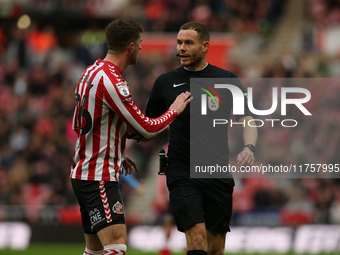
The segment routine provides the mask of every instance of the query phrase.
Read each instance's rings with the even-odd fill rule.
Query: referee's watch
[[[255,155],[255,146],[251,144],[248,144],[243,147],[248,147]]]

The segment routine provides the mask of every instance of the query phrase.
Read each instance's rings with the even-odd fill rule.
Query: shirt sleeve
[[[243,86],[239,78],[234,74],[232,76],[233,83],[242,90],[244,97],[244,114],[242,115],[234,114],[235,117],[237,121],[244,117],[249,116],[253,117],[253,115],[250,111],[248,107],[248,97],[246,89]]]
[[[153,118],[157,117],[161,115],[165,112],[167,111],[167,109],[162,93],[162,89],[161,76],[159,76],[156,80],[155,82],[152,90],[149,97],[146,108],[146,116]]]
[[[172,109],[167,111],[160,116],[156,118],[150,118],[145,116],[141,111],[135,104],[131,97],[131,93],[126,83],[122,82],[113,83],[114,80],[110,80],[110,78],[106,76],[103,80],[105,89],[105,93],[104,100],[114,112],[120,116],[124,121],[140,135],[146,139],[150,139],[156,135],[162,132],[178,115],[176,111]]]

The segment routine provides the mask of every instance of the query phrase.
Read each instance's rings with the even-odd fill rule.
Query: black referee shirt
[[[160,75],[156,80],[147,103],[146,112],[146,116],[153,118],[157,117],[166,112],[179,94],[183,92],[190,91],[190,78],[234,78],[239,79],[235,74],[212,65],[208,64],[206,67],[198,71],[192,71],[186,70],[183,66],[173,71]],[[181,115],[178,116],[170,125],[170,138],[168,152],[168,156],[171,160],[175,160],[189,166],[190,164],[190,103]],[[252,116],[247,106],[245,104],[245,115],[234,116],[239,119],[245,116]],[[231,98],[226,115],[226,119],[229,119],[232,108],[232,96]],[[238,87],[239,86],[245,94],[246,91],[239,81]]]

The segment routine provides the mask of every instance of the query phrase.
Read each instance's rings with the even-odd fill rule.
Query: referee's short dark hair
[[[106,39],[107,45],[109,50],[116,52],[123,52],[126,48],[131,42],[136,42],[139,38],[143,30],[143,27],[137,22],[129,19],[125,19],[121,18],[123,19],[117,19],[112,22],[107,26],[106,31]]]
[[[199,22],[193,21],[191,21],[186,23],[180,27],[180,30],[193,30],[197,32],[199,37],[202,41],[210,41],[210,37],[208,29],[205,25]]]

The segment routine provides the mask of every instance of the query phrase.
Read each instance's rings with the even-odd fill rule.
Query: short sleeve
[[[231,79],[232,77],[234,84],[235,82],[234,86],[235,85],[241,89],[243,93],[244,97],[244,113],[243,115],[235,114],[234,115],[237,121],[244,117],[249,116],[253,117],[253,115],[250,111],[248,107],[248,98],[247,91],[243,86],[239,78],[234,74],[233,73]]]

